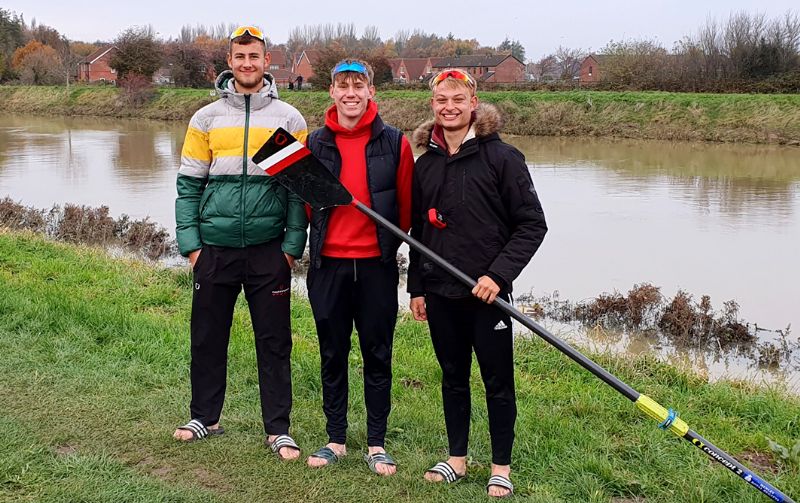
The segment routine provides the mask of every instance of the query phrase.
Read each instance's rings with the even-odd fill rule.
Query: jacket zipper
[[[241,245],[242,249],[246,246],[245,229],[245,196],[247,180],[248,154],[249,126],[250,104],[250,94],[245,94],[245,116],[244,135],[243,158],[243,173],[241,185],[240,204]]]

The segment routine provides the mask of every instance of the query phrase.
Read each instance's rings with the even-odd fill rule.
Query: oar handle
[[[504,300],[497,298],[493,304],[623,395],[635,403],[638,409],[653,419],[661,421],[661,427],[685,439],[700,449],[710,457],[753,486],[774,501],[781,503],[796,503],[792,499],[750,471],[723,450],[718,448],[688,428],[688,425],[673,412],[666,409],[648,396],[641,394],[534,321],[523,314]],[[390,232],[470,288],[476,285],[477,281],[471,278],[424,245],[404,232],[392,223],[355,198],[350,204],[368,216]]]

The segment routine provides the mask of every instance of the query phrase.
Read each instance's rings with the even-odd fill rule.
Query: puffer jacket
[[[271,74],[265,74],[265,85],[259,92],[248,95],[240,94],[235,91],[232,71],[225,71],[216,79],[215,88],[221,98],[197,111],[190,121],[183,147],[177,180],[176,231],[180,253],[185,256],[206,244],[239,248],[264,243],[282,237],[282,251],[296,257],[301,257],[305,246],[307,221],[303,202],[295,195],[290,193],[252,162],[252,157],[278,127],[283,127],[303,143],[307,136],[306,122],[294,107],[279,100],[276,86]]]
[[[415,131],[413,138],[418,147],[427,149],[415,163],[412,190],[412,220],[411,235],[456,267],[475,280],[484,275],[490,276],[500,287],[502,292],[511,292],[513,282],[528,263],[541,244],[547,231],[544,215],[523,155],[515,148],[501,141],[498,134],[502,124],[500,114],[492,105],[482,104],[477,107],[470,131],[455,155],[449,155],[440,132],[434,129],[433,121],[423,124]],[[470,288],[411,248],[407,288],[412,297],[432,293],[451,298],[471,296]],[[446,226],[440,229],[430,222],[428,215],[430,209],[438,210]]]

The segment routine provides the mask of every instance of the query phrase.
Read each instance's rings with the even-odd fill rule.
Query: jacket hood
[[[477,107],[474,113],[474,117],[471,125],[474,129],[476,138],[486,137],[501,131],[503,124],[502,116],[497,108],[493,105],[486,103],[480,103]],[[420,148],[426,148],[430,143],[435,123],[433,119],[421,124],[412,134],[413,143]]]
[[[234,85],[234,78],[232,70],[224,70],[217,78],[215,82],[215,89],[220,96],[228,103],[239,108],[244,108],[244,94],[236,92]],[[258,109],[268,104],[273,99],[278,99],[278,93],[275,81],[271,74],[265,72],[264,79],[264,86],[257,92],[251,95],[251,108]]]
[[[370,130],[372,124],[378,113],[378,106],[373,100],[369,100],[367,109],[355,127],[351,130],[345,128],[339,124],[338,117],[338,112],[335,104],[330,106],[325,115],[325,124],[334,134],[348,136],[359,136]]]

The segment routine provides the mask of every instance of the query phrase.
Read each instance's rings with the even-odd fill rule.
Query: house
[[[314,74],[314,66],[319,62],[321,55],[320,50],[303,50],[293,66],[292,72],[303,79],[306,83]]]
[[[580,84],[599,82],[602,78],[601,66],[606,59],[607,61],[607,56],[599,54],[589,54],[581,63],[579,75]]]
[[[274,78],[277,86],[282,87],[288,87],[290,83],[294,83],[298,76],[292,72],[292,59],[286,50],[282,49],[269,49],[270,57],[270,62],[267,70]]]
[[[171,65],[160,67],[153,75],[152,79],[154,84],[159,85],[172,85],[175,83],[173,78]]]
[[[277,69],[270,69],[269,72],[273,77],[277,86],[280,87],[288,87],[290,83],[294,84],[297,79],[297,75],[290,70],[283,68],[279,68]]]
[[[511,54],[497,54],[495,55],[467,55],[438,58],[431,58],[432,71],[437,71],[451,67],[464,68],[479,82],[498,83],[514,83],[526,81],[525,64]]]
[[[393,81],[400,83],[414,82],[422,80],[432,72],[432,67],[431,58],[392,58],[388,60],[392,69]]]
[[[112,45],[106,45],[94,51],[78,63],[77,81],[82,82],[90,83],[99,82],[106,82],[115,83],[117,78],[116,71],[110,65],[110,60],[117,48]]]
[[[285,70],[292,71],[292,63],[286,50],[280,49],[269,49],[270,57],[270,63],[267,70],[271,73],[275,70]]]

